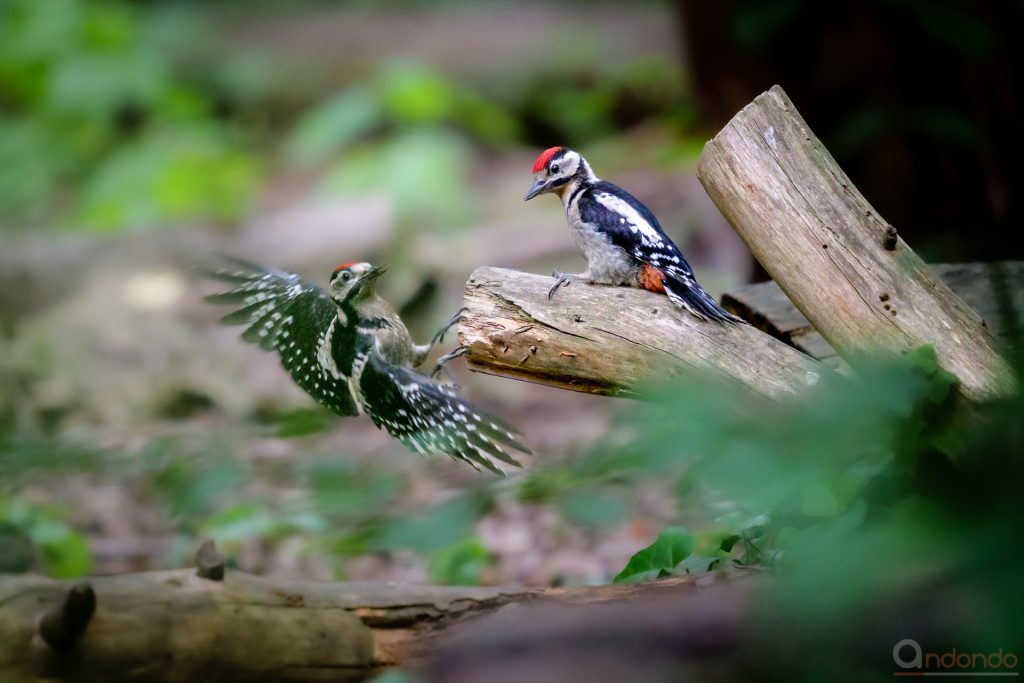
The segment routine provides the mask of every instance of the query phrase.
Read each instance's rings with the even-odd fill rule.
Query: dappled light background
[[[212,537],[237,568],[275,576],[543,586],[608,582],[668,526],[691,555],[680,571],[703,571],[726,560],[772,567],[788,548],[802,562],[789,596],[809,587],[832,596],[831,612],[794,612],[809,633],[886,582],[890,565],[936,580],[981,567],[1008,566],[1006,535],[1019,528],[1019,509],[1006,504],[1021,469],[1019,403],[998,412],[999,430],[952,435],[932,426],[946,411],[953,381],[926,351],[896,369],[871,365],[855,392],[828,386],[806,411],[751,405],[697,377],[664,393],[660,406],[594,397],[469,373],[457,362],[451,367],[468,396],[518,425],[535,452],[520,472],[502,480],[439,456],[421,459],[360,418],[334,418],[294,386],[274,357],[242,342],[200,298],[214,289],[199,273],[224,252],[325,282],[337,263],[364,259],[390,266],[380,287],[422,342],[459,307],[464,281],[481,264],[543,272],[583,269],[556,200],[523,201],[534,157],[545,147],[564,143],[583,151],[600,175],[624,186],[650,206],[714,295],[763,275],[696,181],[695,164],[704,142],[753,96],[778,81],[869,198],[930,261],[1020,256],[1008,235],[1020,205],[1005,154],[1020,147],[1020,135],[1002,139],[1019,92],[1003,10],[967,10],[956,3],[868,2],[823,12],[816,3],[700,2],[229,2],[4,0],[0,13],[0,571],[39,571],[62,577],[184,566],[201,538]],[[932,102],[930,89],[906,90],[924,74],[955,89],[981,82],[975,97]],[[976,466],[978,453],[996,457],[1003,479],[980,467],[955,475],[947,455],[953,442],[975,444],[952,463]],[[884,57],[909,30],[932,61]],[[969,507],[991,535],[979,539],[954,511]],[[1009,585],[1001,573],[968,597],[990,599]],[[935,501],[958,475],[975,488]],[[832,50],[840,33],[853,43],[841,60]],[[675,570],[644,564],[634,578]],[[864,535],[858,530],[879,518],[893,522]],[[991,618],[1004,635],[1020,625]],[[806,51],[790,43],[811,34]]]

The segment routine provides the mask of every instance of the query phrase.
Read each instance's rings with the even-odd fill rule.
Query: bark
[[[1011,344],[1018,338],[1020,321],[1024,319],[1024,262],[998,262],[992,263],[934,264],[928,266],[929,270],[981,316],[986,326],[1004,343]],[[796,308],[774,281],[768,281],[743,286],[723,294],[723,305],[763,331],[804,352],[831,367],[846,371],[848,367],[834,349]]]
[[[595,394],[638,396],[660,381],[692,372],[740,384],[755,393],[775,399],[798,395],[830,371],[809,357],[749,326],[701,321],[675,307],[664,295],[623,287],[586,286],[574,283],[559,290],[551,301],[547,297],[553,278],[490,267],[477,268],[466,284],[464,305],[467,311],[459,327],[460,343],[467,348],[470,368],[482,372]]]
[[[999,353],[998,344],[979,316],[929,271],[923,262],[866,201],[801,117],[783,90],[777,85],[742,110],[705,147],[698,165],[698,176],[717,206],[745,241],[757,259],[806,318],[841,355],[848,359],[867,353],[899,353],[923,344],[934,345],[940,364],[960,378],[962,395],[971,400],[984,400],[1009,393],[1015,388],[1009,366]]]
[[[221,580],[203,578],[195,568],[91,578],[83,581],[64,581],[35,576],[0,576],[0,679],[6,683],[33,682],[44,678],[68,681],[181,681],[202,680],[287,681],[362,680],[391,665],[412,665],[429,660],[447,634],[464,632],[475,617],[491,614],[507,604],[552,603],[559,605],[613,604],[640,598],[684,600],[698,588],[749,574],[734,573],[687,576],[652,583],[544,590],[505,588],[419,586],[385,583],[344,583],[267,579],[228,569]]]

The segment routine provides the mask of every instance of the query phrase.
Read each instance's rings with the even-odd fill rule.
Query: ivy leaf
[[[662,531],[653,544],[639,551],[631,557],[625,568],[614,578],[613,583],[629,582],[670,575],[675,569],[695,548],[696,542],[684,527],[669,527]]]
[[[687,558],[678,566],[679,573],[687,573],[687,574],[708,572],[720,567],[722,559],[721,557],[695,555]]]
[[[741,537],[737,534],[733,534],[722,540],[720,546],[720,550],[727,553],[731,552],[736,542],[740,540]]]

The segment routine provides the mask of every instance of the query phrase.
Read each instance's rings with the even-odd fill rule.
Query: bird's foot
[[[458,310],[449,320],[445,322],[439,330],[435,334],[431,340],[431,346],[437,345],[443,341],[447,332],[455,325],[463,320],[465,315],[469,310],[468,308],[464,307]]]
[[[556,282],[550,289],[548,293],[548,300],[552,299],[557,290],[562,287],[567,285],[573,281],[579,279],[578,276],[571,274],[563,273],[559,271],[554,271],[552,277],[556,278]]]
[[[452,351],[438,358],[434,367],[430,374],[431,379],[435,379],[443,372],[447,372],[453,385],[458,388],[457,383],[446,366],[448,362],[464,355],[469,351],[468,347],[460,346]]]

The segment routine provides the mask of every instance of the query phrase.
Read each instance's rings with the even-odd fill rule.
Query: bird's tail
[[[745,321],[723,309],[692,277],[685,276],[679,277],[671,273],[667,273],[663,285],[667,295],[672,302],[699,318],[731,323],[744,323]]]

